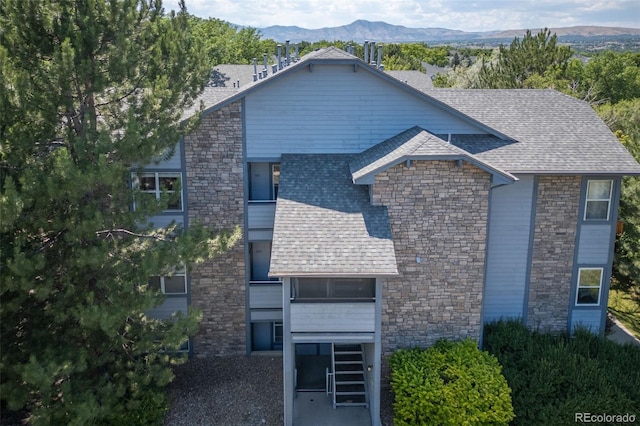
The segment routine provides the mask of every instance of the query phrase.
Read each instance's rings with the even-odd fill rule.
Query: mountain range
[[[411,28],[378,21],[356,20],[350,24],[336,27],[329,27],[317,29],[307,29],[295,26],[272,26],[259,29],[264,39],[272,39],[278,41],[289,40],[294,43],[302,41],[313,42],[323,40],[352,40],[360,43],[366,40],[381,42],[424,42],[437,43],[463,41],[469,42],[475,40],[479,41],[502,39],[512,39],[523,35],[526,30],[502,30],[479,32],[468,32],[443,28]],[[613,37],[626,36],[640,39],[640,28],[629,28],[590,26],[576,26],[572,27],[551,28],[552,33],[556,33],[559,39],[568,38]],[[539,28],[532,29],[533,33],[539,32]]]

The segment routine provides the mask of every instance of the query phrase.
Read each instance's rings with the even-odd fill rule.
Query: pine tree
[[[482,68],[478,76],[478,82],[475,88],[525,88],[527,79],[533,76],[541,76],[553,68],[563,72],[566,68],[573,53],[569,47],[557,45],[557,35],[552,35],[550,30],[545,28],[534,36],[528,29],[522,39],[517,38],[507,47],[500,45],[496,60],[482,63]]]
[[[25,412],[33,424],[144,424],[157,422],[164,406],[162,389],[172,378],[171,364],[179,359],[170,355],[197,329],[197,311],[165,321],[152,319],[144,313],[161,302],[164,297],[146,283],[151,275],[169,275],[175,270],[221,252],[237,238],[237,231],[215,233],[202,227],[153,229],[146,219],[173,201],[169,193],[159,201],[144,199],[138,190],[130,188],[131,171],[172,155],[176,142],[197,123],[179,124],[184,109],[191,106],[206,81],[208,70],[198,43],[190,34],[186,9],[182,1],[178,12],[165,13],[160,0],[0,0],[0,215],[1,331],[0,392],[3,408]]]

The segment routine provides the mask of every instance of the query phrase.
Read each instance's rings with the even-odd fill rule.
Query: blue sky
[[[185,0],[190,13],[204,18],[213,17],[236,24],[260,28],[275,25],[293,25],[311,29],[346,25],[358,19],[362,19],[412,27],[439,27],[467,31],[480,31],[587,25],[610,26],[640,28],[640,0],[421,0],[310,0],[306,1],[290,0]],[[177,4],[177,0],[164,0],[165,9],[173,9]]]

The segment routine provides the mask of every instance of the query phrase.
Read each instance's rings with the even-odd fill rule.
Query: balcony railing
[[[344,302],[342,303],[292,303],[290,306],[291,332],[375,332],[375,303],[354,303]]]
[[[249,292],[250,308],[255,309],[282,309],[282,281],[250,281]]]

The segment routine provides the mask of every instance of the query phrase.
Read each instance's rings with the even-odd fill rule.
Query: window
[[[293,289],[294,299],[304,301],[373,301],[375,297],[375,278],[298,278],[293,280]]]
[[[587,185],[584,220],[609,220],[609,216],[610,204],[613,182],[612,180],[588,180]]]
[[[278,195],[279,182],[280,176],[280,165],[278,164],[272,164],[271,168],[272,170],[271,176],[272,178],[272,200],[276,200]]]
[[[181,271],[171,276],[153,276],[149,278],[149,286],[152,288],[161,290],[165,294],[186,294],[186,275],[185,271]]]
[[[249,182],[249,201],[273,201],[277,199],[279,186],[280,174],[280,163],[258,162],[248,162]]]
[[[166,211],[182,211],[181,173],[150,172],[134,175],[134,183],[140,190],[142,194],[156,200],[160,199],[163,193],[169,194],[170,198]]]
[[[273,322],[273,342],[275,345],[284,343],[283,342],[283,323],[281,322]]]
[[[578,283],[576,301],[576,305],[598,305],[600,301],[600,294],[602,282],[603,268],[580,268],[578,272]]]

